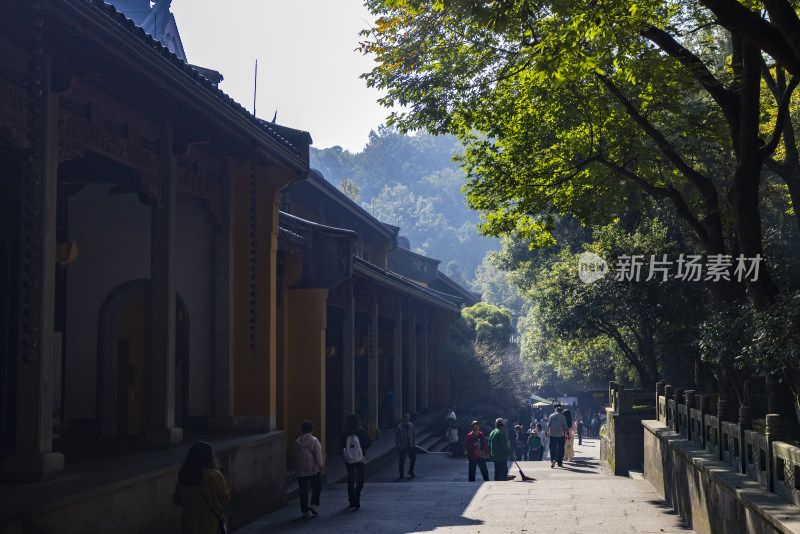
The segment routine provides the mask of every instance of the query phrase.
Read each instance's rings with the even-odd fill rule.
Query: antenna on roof
[[[257,85],[257,58],[255,61],[254,86],[254,90],[253,107],[253,116],[256,116],[256,107]]]

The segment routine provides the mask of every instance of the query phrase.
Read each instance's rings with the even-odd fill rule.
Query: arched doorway
[[[100,342],[98,364],[98,414],[103,435],[133,436],[141,434],[145,429],[148,418],[148,411],[150,360],[150,280],[135,280],[118,287],[107,297],[100,311]],[[183,298],[176,296],[175,338],[175,426],[181,426],[186,417],[188,385],[189,322],[188,313]]]

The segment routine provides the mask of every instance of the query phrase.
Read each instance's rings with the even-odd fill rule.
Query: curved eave
[[[320,224],[295,216],[283,211],[279,211],[279,221],[286,226],[294,225],[306,229],[312,229],[319,234],[334,237],[346,237],[356,241],[358,233],[349,229],[343,229]]]
[[[392,240],[392,248],[396,247],[397,234],[397,230],[376,218],[356,202],[351,199],[326,179],[322,173],[315,169],[310,169],[309,176],[305,182],[311,184],[342,207],[350,212],[364,221],[380,234]]]
[[[449,295],[435,291],[415,283],[367,262],[360,258],[356,257],[353,266],[354,273],[358,273],[375,280],[382,285],[401,292],[409,294],[418,300],[432,304],[456,313],[460,313],[461,308],[460,303],[461,299],[455,296]]]

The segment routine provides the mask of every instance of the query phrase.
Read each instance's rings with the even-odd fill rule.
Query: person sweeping
[[[495,427],[489,435],[489,445],[491,458],[494,464],[494,481],[503,481],[515,478],[513,475],[508,475],[508,467],[507,463],[510,456],[513,460],[513,455],[509,446],[509,441],[504,429],[504,419],[498,418],[495,423]]]

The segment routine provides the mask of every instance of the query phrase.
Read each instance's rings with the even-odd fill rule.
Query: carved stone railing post
[[[674,391],[672,385],[666,385],[664,389],[665,405],[665,418],[666,424],[669,428],[674,430],[674,426],[673,417],[669,410],[670,404],[670,400],[672,400],[674,396]]]
[[[717,423],[716,427],[718,446],[718,455],[720,460],[724,460],[723,431],[723,418],[727,412],[727,400],[723,399],[718,399],[717,406]]]
[[[609,403],[612,409],[616,411],[615,400],[615,394],[617,386],[617,382],[613,381],[609,381]]]
[[[666,383],[664,381],[660,381],[656,383],[656,399],[657,416],[660,422],[666,422],[666,415],[665,410],[663,415],[661,411],[661,406],[660,399],[665,393],[665,387]]]
[[[685,426],[685,422],[681,418],[681,406],[684,402],[684,388],[675,388],[674,392],[675,398],[675,431],[680,434],[681,430]]]
[[[769,491],[774,492],[775,490],[773,467],[775,463],[773,447],[772,446],[773,442],[781,440],[781,428],[780,415],[776,414],[766,414],[766,430],[765,434],[766,438],[767,472],[767,487]]]
[[[752,407],[748,406],[739,406],[739,445],[740,467],[740,472],[743,474],[747,474],[747,460],[745,438],[745,431],[752,429],[753,417]]]
[[[705,415],[708,411],[708,406],[709,404],[707,396],[703,395],[699,397],[699,402],[698,406],[700,426],[700,443],[702,448],[705,449],[708,436],[705,427]]]
[[[693,430],[692,426],[691,410],[695,408],[695,390],[686,390],[684,394],[685,401],[686,405],[687,421],[686,420],[687,428],[687,440],[690,441],[692,440]]]

